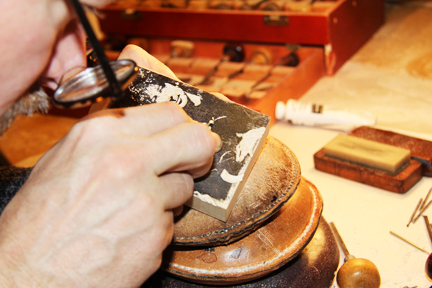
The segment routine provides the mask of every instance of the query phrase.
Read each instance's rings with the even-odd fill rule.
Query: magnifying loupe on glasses
[[[82,106],[86,106],[94,102],[100,101],[104,98],[111,98],[116,99],[114,96],[108,80],[101,65],[98,66],[87,68],[78,73],[59,85],[53,95],[53,101],[56,106],[60,106],[66,108],[77,108]],[[130,60],[117,60],[109,63],[112,70],[120,86],[121,90],[123,90],[134,80],[138,73],[138,67],[134,61]]]

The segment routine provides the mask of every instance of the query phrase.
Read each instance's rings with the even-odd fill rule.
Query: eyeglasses
[[[121,60],[109,62],[100,43],[97,38],[86,16],[84,9],[78,0],[69,0],[85,31],[89,41],[101,65],[84,69],[60,85],[53,94],[53,101],[55,105],[65,108],[75,108],[85,106],[101,100],[105,98],[111,98],[115,100],[122,98],[123,91],[138,74],[138,68],[135,62],[131,60]]]

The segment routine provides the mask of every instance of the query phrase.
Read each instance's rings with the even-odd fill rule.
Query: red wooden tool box
[[[245,52],[244,63],[225,62],[220,65],[213,76],[220,79],[244,67],[244,72],[230,79],[248,87],[260,80],[264,74],[271,70],[271,75],[261,84],[270,83],[269,89],[250,97],[245,97],[245,93],[227,93],[227,83],[202,87],[207,91],[224,93],[232,99],[273,117],[276,102],[299,97],[303,94],[323,75],[332,75],[365,43],[384,21],[384,0],[328,0],[316,1],[270,0],[265,1],[251,0],[228,0],[224,1],[186,0],[124,0],[102,9],[101,29],[110,43],[117,41],[126,43],[140,37],[144,48],[167,64],[175,73],[187,78],[198,76],[203,77],[222,60],[224,44],[231,43],[241,44]],[[191,59],[173,59],[172,43],[175,39],[191,41],[194,45]],[[246,65],[256,49],[264,49],[271,53],[270,62],[259,65]],[[295,51],[300,61],[295,67],[275,66],[283,57],[293,51],[292,45],[299,47]],[[243,4],[255,5],[254,10],[240,10]],[[278,11],[270,11],[265,9],[274,9],[279,4]]]

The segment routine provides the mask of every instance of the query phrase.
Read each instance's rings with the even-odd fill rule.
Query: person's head
[[[0,55],[0,115],[11,116],[16,113],[27,112],[22,110],[35,109],[43,109],[47,102],[46,97],[39,89],[43,84],[55,90],[62,75],[73,68],[86,65],[85,48],[85,33],[74,13],[72,8],[67,0],[0,0]],[[98,8],[113,2],[112,0],[81,0],[82,5]],[[8,119],[1,119],[2,127]],[[20,99],[22,104],[13,105]]]

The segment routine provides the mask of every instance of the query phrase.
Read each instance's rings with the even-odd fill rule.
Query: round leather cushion
[[[339,248],[327,222],[322,218],[315,234],[310,242],[297,257],[292,260],[279,269],[259,279],[245,283],[236,285],[231,285],[228,287],[243,288],[263,288],[284,287],[307,288],[313,287],[316,288],[331,288],[340,260]],[[162,270],[158,270],[141,288],[199,288],[214,287],[209,285],[193,283],[186,280],[180,279]]]
[[[224,245],[205,247],[196,247],[172,245],[168,247],[164,253],[163,262],[161,268],[179,277],[198,283],[226,285],[250,281],[261,277],[279,268],[299,254],[312,238],[318,226],[322,211],[323,204],[321,196],[316,187],[303,178],[296,191],[290,200],[272,217],[256,230],[235,242],[228,245]]]

